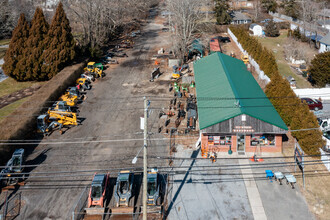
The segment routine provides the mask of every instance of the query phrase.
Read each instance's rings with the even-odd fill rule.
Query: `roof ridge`
[[[220,52],[217,52],[217,54],[220,59],[220,61],[222,65],[226,75],[229,82],[230,87],[231,87],[235,97],[235,101],[237,98],[238,102],[238,104],[242,107],[240,108],[242,113],[246,112],[245,111],[245,110],[244,106],[241,106],[241,105],[238,92],[235,87],[232,79],[230,75],[226,65],[221,55],[222,55]],[[226,54],[223,54],[223,56],[224,55]],[[228,56],[227,54],[226,56]]]

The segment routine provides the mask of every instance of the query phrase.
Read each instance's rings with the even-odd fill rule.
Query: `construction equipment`
[[[114,208],[112,209],[112,213],[133,213],[134,207],[134,196],[133,191],[134,193],[133,187],[134,177],[134,173],[131,172],[126,170],[127,171],[120,171],[117,178],[114,194],[115,200]]]
[[[54,129],[58,127],[61,134],[63,134],[63,130],[61,130],[65,127],[73,126],[77,126],[78,125],[76,113],[68,111],[62,111],[53,109],[49,109],[47,113],[42,115],[38,116],[37,121],[37,130],[38,132],[43,134],[44,135],[49,135]]]
[[[86,71],[86,73],[85,71],[82,75],[81,73],[81,78],[86,78],[90,83],[95,81],[95,77],[94,74],[90,74],[90,73]]]
[[[181,76],[181,72],[180,72],[178,67],[177,66],[173,66],[173,70],[172,77],[170,78],[175,79],[179,79]]]
[[[76,112],[74,113],[79,114],[79,110],[74,106],[69,106],[67,102],[65,101],[56,101],[53,105],[51,109],[51,110],[55,111],[66,112]]]
[[[66,103],[66,105],[73,107],[77,105],[79,101],[81,101],[82,100],[84,96],[80,93],[77,87],[69,87],[66,91],[64,95],[61,96],[59,100],[61,101],[65,101]]]
[[[88,200],[87,208],[85,208],[86,214],[91,215],[103,215],[105,211],[105,202],[107,198],[108,194],[108,190],[110,181],[110,177],[109,173],[105,174],[97,174],[95,173],[92,181],[91,186],[89,193]]]
[[[249,63],[249,59],[248,55],[242,54],[241,58],[244,63],[244,64],[248,64]]]
[[[77,84],[77,89],[83,91],[91,89],[91,88],[90,84],[86,78],[78,78],[76,82]]]
[[[22,166],[24,165],[25,159],[24,154],[25,150],[21,148],[15,150],[11,158],[7,163],[4,169],[1,170],[0,175],[0,187],[3,187],[11,185],[15,185],[17,184],[25,179],[25,175],[23,174],[24,175],[21,174],[24,168]]]
[[[151,79],[148,81],[152,82],[155,81],[153,80],[157,78],[161,75],[160,68],[158,67],[156,68],[154,68],[151,74]]]
[[[102,63],[89,62],[87,65],[87,66],[84,70],[89,73],[93,75],[97,78],[102,77],[106,76],[105,75],[103,71],[103,67]]]
[[[158,213],[162,213],[162,199],[163,195],[162,186],[162,182],[160,178],[161,177],[159,173],[157,168],[153,168],[148,170],[147,175],[147,213],[154,213],[154,214]],[[143,206],[141,206],[141,210],[143,210]]]
[[[103,63],[97,63],[96,62],[94,71],[96,78],[99,78],[102,77],[102,79],[105,75],[104,71],[103,73],[103,68],[104,68],[102,64]]]
[[[67,104],[66,105],[73,107],[76,106],[78,102],[78,98],[76,96],[72,96],[66,93],[65,94],[61,96],[59,100],[62,101],[63,101]]]

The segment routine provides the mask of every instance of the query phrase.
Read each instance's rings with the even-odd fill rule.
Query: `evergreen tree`
[[[263,0],[261,1],[262,7],[264,10],[264,11],[268,13],[269,12],[276,12],[277,10],[278,5],[277,4],[275,0]]]
[[[31,29],[30,27],[29,37],[27,41],[27,47],[25,52],[27,59],[27,64],[28,68],[26,73],[26,77],[31,80],[45,80],[47,76],[45,73],[41,73],[41,68],[44,61],[42,56],[43,52],[47,47],[46,41],[48,30],[48,24],[44,16],[43,12],[41,8],[37,8],[31,23]]]
[[[25,64],[26,63],[24,57],[24,50],[26,47],[26,42],[29,35],[29,25],[25,18],[24,14],[21,14],[18,23],[13,32],[10,44],[8,49],[6,52],[4,59],[5,62],[3,66],[3,71],[4,69],[5,74],[19,81],[24,80],[25,76],[26,67]]]
[[[293,19],[297,19],[299,16],[299,6],[297,2],[295,1],[297,0],[284,0],[282,4],[281,5],[282,8],[284,8],[284,11],[285,15],[292,17]]]
[[[315,56],[315,57],[311,62],[310,72],[311,76],[312,82],[318,86],[323,87],[327,84],[330,84],[330,51],[322,53],[321,53]]]
[[[270,20],[267,24],[265,28],[265,35],[269,37],[276,37],[280,35],[279,29],[275,22],[272,20]]]
[[[315,154],[319,154],[319,148],[322,148],[324,144],[322,138],[322,132],[319,130],[307,130],[303,131],[297,131],[292,133],[292,134],[298,141],[300,145],[306,154],[314,155]],[[294,130],[303,129],[316,128],[319,126],[315,115],[311,112],[310,112],[307,104],[300,104],[296,109],[295,113],[292,118],[291,129]]]
[[[215,8],[214,9],[216,16],[217,23],[222,25],[224,24],[228,24],[230,23],[232,19],[229,13],[228,14],[229,5],[227,0],[214,0],[215,4]]]
[[[43,72],[47,73],[47,78],[50,79],[60,71],[66,64],[74,59],[75,55],[75,44],[74,39],[71,33],[71,28],[69,22],[67,18],[61,2],[60,2],[56,10],[56,12],[52,20],[46,40],[48,48],[44,51],[43,55],[44,63],[42,68]]]

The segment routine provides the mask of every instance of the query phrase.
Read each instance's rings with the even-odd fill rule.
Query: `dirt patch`
[[[33,95],[41,86],[40,85],[36,85],[25,89],[20,90],[9,95],[4,96],[0,98],[0,109],[14,102],[29,96]]]

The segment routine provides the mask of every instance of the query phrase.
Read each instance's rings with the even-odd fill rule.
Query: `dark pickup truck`
[[[227,43],[230,42],[230,38],[229,37],[225,37],[219,36],[218,38],[219,42]]]

